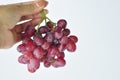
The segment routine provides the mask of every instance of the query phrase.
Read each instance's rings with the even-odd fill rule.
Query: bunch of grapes
[[[66,20],[62,19],[58,20],[58,22],[56,23],[53,22],[45,16],[44,19],[48,19],[44,26],[41,26],[36,29],[36,27],[30,26],[27,27],[22,33],[23,37],[22,42],[17,48],[18,52],[22,53],[22,55],[18,58],[18,62],[23,64],[27,64],[28,71],[32,73],[39,69],[41,63],[43,63],[44,66],[48,68],[48,67],[52,66],[56,68],[65,66],[66,62],[65,57],[64,59],[65,55],[64,51],[66,50],[70,52],[74,52],[76,49],[76,43],[78,40],[78,38],[74,35],[70,35],[70,31],[67,27],[66,29],[67,24]],[[43,14],[45,15],[45,13]]]

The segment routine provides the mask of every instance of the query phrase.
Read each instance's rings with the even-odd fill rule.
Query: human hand
[[[40,13],[40,11],[41,11],[47,6],[48,2],[44,0],[37,0],[39,1],[35,1],[20,3],[14,4],[4,5],[0,6],[0,49],[5,48],[3,49],[12,47],[16,42],[17,42],[21,40],[21,35],[20,33],[29,25],[34,26],[38,24],[38,22],[42,22],[43,19]],[[23,21],[25,20],[29,20],[30,21],[17,25],[18,22]],[[45,10],[46,12],[47,14],[47,10]]]

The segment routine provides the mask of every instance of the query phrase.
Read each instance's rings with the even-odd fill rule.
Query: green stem
[[[41,14],[44,20],[45,18],[46,20],[46,14],[44,10],[42,10]]]
[[[45,19],[45,24],[47,24],[47,20],[45,11],[43,9],[41,13],[41,14],[43,18],[44,21]]]
[[[47,19],[51,22],[53,23],[52,20],[47,17],[45,18]]]
[[[47,23],[47,21],[45,17],[45,26]]]
[[[42,22],[40,21],[37,26],[37,30],[36,33],[40,32],[38,30],[39,28],[41,23],[45,20],[45,24],[46,22],[46,14],[43,9],[41,12],[42,18],[43,16],[43,21]]]
[[[50,19],[46,16],[46,14],[44,10],[42,10],[41,13],[43,20],[43,21],[38,23],[37,28],[37,29],[36,33],[40,32],[37,30],[40,28],[40,24],[44,21],[45,21],[45,26],[47,24],[47,20],[51,22],[54,26],[53,29],[56,27],[56,23],[55,23]]]

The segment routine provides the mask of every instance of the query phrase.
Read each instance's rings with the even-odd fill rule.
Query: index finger
[[[18,14],[21,14],[21,16],[27,15],[34,14],[41,11],[42,10],[47,6],[48,2],[45,0],[34,0],[36,1],[25,2],[14,4],[9,4],[15,7],[13,8],[20,13]]]

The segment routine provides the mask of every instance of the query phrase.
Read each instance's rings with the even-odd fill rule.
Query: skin
[[[44,9],[46,13],[47,13],[47,9],[46,11],[44,8],[47,6],[48,2],[44,0],[39,0],[35,1],[27,2],[14,4],[2,5],[0,7],[0,49],[4,49],[12,47],[13,45],[21,40],[21,36],[20,33],[29,25],[30,25],[34,26],[38,24],[38,22],[42,22],[43,19],[41,15],[40,11],[42,11]],[[17,23],[25,20],[29,20],[29,21],[19,24]]]

